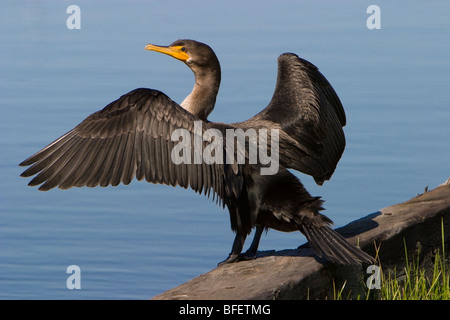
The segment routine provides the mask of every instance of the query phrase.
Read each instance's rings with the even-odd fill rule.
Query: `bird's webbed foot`
[[[240,261],[240,256],[242,255],[234,253],[230,253],[226,260],[221,261],[223,262],[218,263],[218,266],[222,266],[223,265],[232,263]]]
[[[240,260],[238,261],[243,261],[254,260],[256,257],[256,251],[249,249],[244,253],[240,255]]]
[[[219,266],[240,261],[240,258],[243,246],[245,241],[246,235],[247,234],[237,233],[234,241],[233,244],[231,252],[228,257],[228,258],[218,264],[218,266]]]
[[[228,257],[223,261],[218,264],[218,266],[220,266],[231,263],[236,263],[236,262],[252,260],[256,258],[256,254],[248,251],[243,254],[230,253]]]
[[[237,234],[233,244],[232,252],[229,254],[228,258],[218,264],[218,266],[241,261],[246,261],[255,259],[261,235],[263,231],[263,227],[258,226],[256,229],[255,236],[249,249],[243,254],[241,254],[242,248],[245,240],[245,236]]]

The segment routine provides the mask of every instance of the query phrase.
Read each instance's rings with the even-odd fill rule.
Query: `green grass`
[[[365,297],[357,297],[360,299],[398,300],[450,300],[450,267],[449,262],[445,260],[446,255],[444,237],[444,227],[442,221],[441,225],[442,239],[442,245],[441,249],[435,251],[433,270],[428,270],[420,267],[418,255],[409,260],[405,244],[405,258],[406,264],[404,268],[398,272],[396,270],[383,272],[382,264],[378,257],[379,247],[377,250],[377,257],[381,271],[381,289],[376,289],[368,290]],[[338,290],[333,283],[334,299],[339,300],[347,299],[343,295],[345,284]]]
[[[397,277],[396,272],[389,272],[387,277],[382,276],[380,293],[379,294],[379,299],[384,300],[450,300],[450,278],[443,254],[437,252],[433,269],[431,276],[425,269],[419,267],[419,260],[415,259],[417,261],[408,262],[401,277]]]

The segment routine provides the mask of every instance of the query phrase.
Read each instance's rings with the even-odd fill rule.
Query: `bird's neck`
[[[181,104],[182,107],[200,119],[205,121],[213,109],[215,104],[216,98],[220,84],[220,69],[218,70],[207,70],[197,71],[193,70],[195,77],[195,82],[193,90],[184,100]]]

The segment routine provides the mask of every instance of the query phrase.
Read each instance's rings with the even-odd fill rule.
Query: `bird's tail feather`
[[[372,264],[375,262],[372,257],[364,252],[359,248],[351,244],[342,236],[328,226],[310,226],[300,225],[299,230],[304,233],[309,243],[319,257],[323,257],[332,262],[342,264],[359,264],[363,263]]]

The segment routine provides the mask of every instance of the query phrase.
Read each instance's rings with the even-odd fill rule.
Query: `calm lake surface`
[[[210,44],[218,56],[222,66],[222,83],[212,121],[235,122],[248,119],[268,104],[275,86],[278,55],[287,51],[294,52],[318,66],[334,87],[344,104],[348,121],[346,128],[347,148],[332,179],[321,187],[316,186],[313,178],[297,173],[310,193],[325,198],[326,213],[338,227],[385,207],[408,199],[445,181],[450,175],[450,3],[442,1],[367,2],[237,1],[210,2],[202,1],[150,2],[78,1],[4,1],[0,15],[0,299],[147,299],[211,269],[229,253],[234,236],[229,227],[228,213],[204,197],[187,190],[135,181],[128,186],[100,188],[78,188],[40,192],[26,185],[30,179],[20,178],[20,162],[72,128],[90,114],[135,88],[146,87],[162,90],[178,103],[192,90],[193,75],[185,65],[167,56],[144,50],[146,43],[166,45],[180,38],[191,38]],[[262,238],[260,250],[295,248],[306,241],[301,234],[270,231]],[[375,3],[381,8],[381,30],[368,30],[366,8]],[[75,3],[81,10],[81,30],[68,30],[66,7]],[[69,265],[79,265],[81,272],[81,290],[69,290],[66,285]]]

